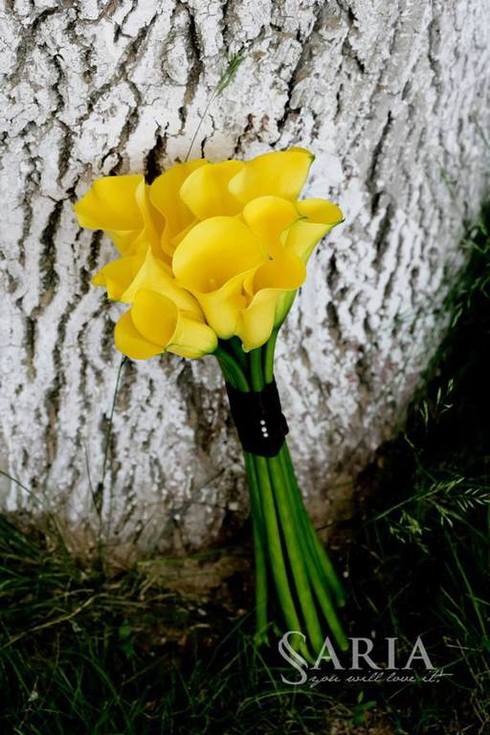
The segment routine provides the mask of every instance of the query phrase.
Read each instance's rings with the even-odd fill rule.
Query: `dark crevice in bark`
[[[340,343],[342,335],[341,336],[340,322],[337,310],[335,304],[331,301],[329,301],[326,308],[327,321],[328,327],[336,343]]]
[[[132,82],[130,85],[134,95],[134,107],[130,109],[125,122],[122,128],[116,145],[108,151],[103,160],[104,162],[110,155],[114,155],[118,158],[116,162],[109,171],[109,175],[116,175],[122,173],[123,165],[125,161],[125,156],[124,152],[131,135],[135,130],[138,124],[140,115],[140,103],[141,99],[138,88]]]
[[[371,158],[371,163],[366,176],[366,185],[371,195],[371,215],[374,216],[377,212],[380,199],[380,192],[377,188],[377,183],[378,169],[382,164],[384,147],[388,136],[391,130],[393,119],[391,111],[389,110],[378,141],[374,147]]]
[[[32,316],[26,315],[24,319],[24,334],[25,356],[27,371],[27,377],[32,383],[36,378],[36,372],[34,360],[36,353],[36,320]]]
[[[166,131],[161,135],[161,129],[159,126],[155,135],[155,145],[148,151],[145,162],[145,173],[146,183],[151,184],[163,171],[163,161],[165,156],[167,143],[167,136]]]
[[[44,404],[48,421],[45,430],[45,444],[47,452],[47,468],[49,469],[57,454],[58,440],[58,436],[60,429],[58,418],[62,397],[62,391],[66,384],[66,374],[63,368],[64,345],[66,334],[66,328],[71,312],[75,305],[79,301],[79,297],[76,297],[73,303],[67,305],[67,310],[61,317],[57,326],[57,336],[55,345],[52,353],[54,378],[50,387],[46,393]]]
[[[187,75],[187,79],[183,101],[184,101],[184,110],[185,114],[183,115],[184,125],[187,116],[186,112],[187,108],[193,101],[201,79],[204,73],[204,65],[202,59],[202,48],[197,29],[195,17],[189,8],[187,8],[188,22],[188,51],[191,61],[191,65]]]
[[[47,223],[40,236],[40,242],[42,246],[39,261],[39,267],[42,278],[41,277],[42,290],[44,295],[49,294],[47,301],[43,298],[43,305],[46,306],[51,300],[54,294],[59,281],[59,277],[55,267],[56,261],[56,235],[60,225],[61,216],[64,204],[64,200],[58,200],[54,205],[48,217]]]
[[[62,179],[68,172],[70,168],[73,145],[73,132],[71,128],[60,120],[60,122],[63,132],[63,136],[59,146],[58,157],[58,172],[57,181],[61,188],[62,185]]]
[[[373,262],[373,266],[378,274],[382,272],[381,263],[389,242],[388,235],[390,231],[394,213],[394,209],[392,204],[388,202],[383,216],[381,219],[376,236],[373,243],[375,255]]]
[[[316,8],[315,18],[309,34],[303,39],[297,38],[301,45],[301,52],[297,61],[294,67],[291,71],[287,84],[286,97],[283,114],[276,122],[277,128],[281,135],[291,115],[298,115],[300,111],[300,107],[292,107],[292,99],[296,85],[301,78],[309,64],[315,53],[315,47],[318,42],[318,35],[323,23],[324,18],[323,13],[323,8],[321,5]]]
[[[339,281],[339,273],[337,267],[337,261],[335,253],[333,253],[330,258],[327,273],[327,283],[332,295],[335,291]]]
[[[237,136],[235,146],[234,145],[233,157],[240,158],[243,154],[243,142],[249,138],[249,134],[254,130],[254,117],[251,113],[247,117],[247,123],[241,134]]]
[[[42,11],[33,21],[29,26],[21,26],[21,38],[16,50],[16,60],[13,69],[8,78],[9,83],[11,84],[12,88],[22,81],[23,71],[30,57],[31,52],[38,46],[37,33],[44,22],[51,16],[59,12],[59,8],[49,8]]]

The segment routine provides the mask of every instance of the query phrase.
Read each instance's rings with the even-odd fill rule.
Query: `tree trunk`
[[[320,248],[312,261],[307,282],[281,336],[276,372],[291,430],[292,449],[310,508],[318,521],[334,518],[338,501],[349,498],[349,483],[380,443],[392,435],[446,325],[442,302],[464,256],[459,245],[464,222],[475,217],[485,193],[488,145],[488,12],[486,0],[334,0],[325,3],[314,0],[133,0],[111,1],[5,0],[1,51],[3,140],[2,220],[1,417],[0,466],[24,485],[3,478],[0,496],[7,511],[27,510],[32,518],[49,511],[70,528],[68,542],[86,549],[99,534],[120,553],[131,550],[141,554],[196,549],[232,535],[246,516],[248,504],[239,446],[229,419],[221,376],[212,357],[192,364],[171,355],[122,367],[104,486],[100,486],[111,405],[120,358],[113,348],[113,324],[121,310],[88,283],[92,273],[114,255],[108,239],[78,229],[71,206],[97,176],[145,170],[151,177],[184,156],[201,116],[205,115],[193,153],[210,158],[249,157],[265,150],[299,144],[312,148],[316,156],[309,193],[340,202],[347,220]],[[204,111],[229,55],[243,49],[244,59],[234,82]]]

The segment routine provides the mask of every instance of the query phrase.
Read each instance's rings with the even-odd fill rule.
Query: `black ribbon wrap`
[[[286,419],[282,411],[278,390],[275,379],[260,391],[243,392],[226,383],[232,417],[236,426],[240,441],[244,450],[253,454],[268,457],[272,457],[278,454],[289,430]]]

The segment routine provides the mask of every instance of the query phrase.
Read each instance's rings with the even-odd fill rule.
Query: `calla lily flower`
[[[275,195],[292,200],[297,199],[306,181],[311,164],[314,159],[313,154],[307,150],[299,147],[283,151],[271,152],[259,156],[247,162],[240,172],[230,181],[229,190],[235,197],[244,203],[265,195]]]
[[[123,354],[133,359],[147,359],[166,351],[188,358],[198,358],[214,351],[217,346],[217,338],[215,333],[203,320],[188,312],[182,310],[168,297],[147,288],[137,292],[131,307],[117,322],[115,330],[115,343],[118,350]]]
[[[123,295],[127,290],[131,283],[136,277],[144,261],[144,256],[136,256],[124,256],[108,263],[92,277],[91,283],[96,286],[105,287],[107,291],[108,298],[115,301],[124,301]]]
[[[284,294],[295,293],[305,280],[306,270],[304,263],[295,255],[285,251],[280,257],[264,262],[245,283],[245,289],[250,298],[249,304],[240,314],[236,332],[241,339],[244,351],[248,352],[261,346],[269,339],[274,328],[282,317],[278,308]]]
[[[235,335],[240,314],[247,305],[247,299],[243,288],[245,278],[253,273],[267,259],[267,254],[263,246],[246,225],[236,218],[223,216],[210,218],[193,227],[178,246],[173,257],[173,271],[178,282],[195,296],[203,310],[209,324],[221,338],[227,339]]]
[[[125,176],[108,176],[95,181],[89,191],[75,204],[74,209],[80,225],[87,228],[107,232],[122,255],[131,255],[144,252],[149,245],[155,249],[159,248],[160,237],[159,233],[163,225],[162,219],[157,210],[152,207],[149,197],[147,186],[142,175],[129,175]]]
[[[244,161],[229,160],[218,163],[208,163],[198,168],[185,180],[180,189],[180,197],[197,219],[201,220],[220,215],[238,215],[243,208],[243,204],[230,192],[230,182],[245,166]]]
[[[337,205],[328,201],[320,199],[306,199],[297,202],[297,208],[301,218],[285,233],[285,247],[296,254],[306,263],[318,242],[336,226],[343,221],[343,213]]]
[[[246,204],[243,210],[243,219],[254,234],[264,242],[269,256],[274,257],[280,256],[285,248],[281,239],[282,235],[302,216],[293,202],[278,196],[266,195],[257,198]]]
[[[338,224],[343,221],[343,214],[339,207],[333,203],[319,199],[299,200],[296,205],[301,217],[282,233],[281,238],[284,247],[289,254],[293,253],[306,264],[319,241]],[[275,326],[279,327],[285,319],[296,297],[296,291],[280,294],[277,301],[276,310],[276,321]]]
[[[142,289],[149,289],[166,296],[172,299],[178,307],[198,317],[202,317],[202,312],[195,298],[186,290],[178,286],[169,268],[148,249],[144,256],[128,256],[110,262],[99,271],[92,279],[93,285],[106,287],[109,299],[132,304],[136,294]]]

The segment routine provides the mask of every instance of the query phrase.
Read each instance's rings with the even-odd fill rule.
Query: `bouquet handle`
[[[327,627],[340,649],[347,649],[347,641],[335,609],[345,604],[344,591],[332,564],[307,514],[285,437],[288,428],[281,410],[273,373],[274,335],[265,346],[247,353],[243,352],[240,345],[232,342],[228,350],[220,346],[216,353],[226,381],[231,409],[244,451],[244,458],[250,492],[256,575],[256,640],[260,644],[268,640],[271,612],[278,606],[281,620],[281,627],[303,633],[303,639],[296,648],[311,660],[311,651],[319,651],[322,647]]]

